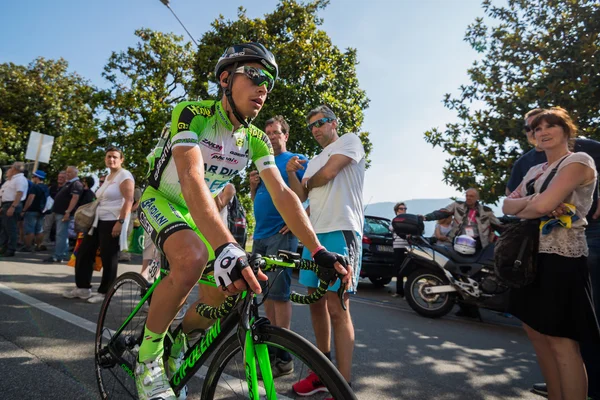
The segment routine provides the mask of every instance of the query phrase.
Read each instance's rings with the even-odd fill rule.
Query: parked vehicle
[[[433,318],[439,318],[451,311],[457,301],[467,304],[502,312],[506,310],[508,299],[508,287],[502,284],[494,271],[494,245],[492,244],[483,249],[478,250],[472,255],[465,255],[458,252],[450,245],[437,244],[436,238],[423,238],[423,223],[419,216],[408,214],[395,217],[392,223],[395,233],[406,237],[410,247],[408,254],[400,269],[400,279],[407,278],[404,287],[405,297],[411,308],[422,316]]]
[[[228,227],[235,239],[242,248],[245,248],[247,237],[247,225],[246,212],[242,204],[239,200],[236,193],[228,205],[227,217]]]
[[[393,238],[390,229],[391,222],[389,219],[375,216],[365,216],[362,243],[362,263],[360,276],[368,278],[375,286],[382,287],[390,282],[397,272],[394,265]]]

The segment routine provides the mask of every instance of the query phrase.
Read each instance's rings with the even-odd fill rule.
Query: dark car
[[[375,286],[381,287],[391,282],[392,278],[397,275],[394,265],[393,238],[389,229],[391,222],[389,219],[375,216],[365,216],[364,227],[362,242],[362,263],[360,276],[368,278]]]
[[[245,248],[247,239],[247,225],[246,212],[236,193],[228,205],[228,227],[235,239],[242,248]]]

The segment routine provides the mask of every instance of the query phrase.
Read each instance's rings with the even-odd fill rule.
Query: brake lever
[[[344,301],[344,294],[346,291],[346,289],[340,277],[340,286],[337,291],[338,296],[340,300],[341,305],[344,311],[347,311],[347,308]]]

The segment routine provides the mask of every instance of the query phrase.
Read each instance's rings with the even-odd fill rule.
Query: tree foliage
[[[101,146],[116,145],[124,151],[126,158],[125,165],[134,175],[137,181],[142,181],[147,169],[146,156],[154,146],[165,124],[169,121],[172,108],[180,101],[187,100],[192,80],[192,68],[194,60],[193,46],[188,42],[183,42],[183,37],[172,34],[167,34],[147,29],[138,29],[135,34],[140,40],[136,46],[120,52],[113,52],[104,68],[103,76],[110,84],[110,88],[99,93],[99,101],[102,106],[101,125],[104,135],[100,141]]]
[[[254,122],[257,127],[264,128],[264,122],[276,114],[284,115],[290,126],[289,150],[311,156],[321,150],[306,126],[305,115],[313,108],[321,104],[328,104],[342,123],[339,129],[340,133],[359,132],[368,155],[372,147],[367,132],[360,131],[364,118],[363,111],[368,107],[369,101],[364,90],[360,89],[356,73],[357,53],[355,49],[349,48],[343,51],[333,44],[327,33],[318,28],[323,22],[317,12],[327,6],[328,0],[314,0],[304,4],[293,0],[282,0],[272,13],[267,14],[262,18],[251,19],[247,17],[245,8],[239,7],[237,21],[226,21],[222,15],[212,23],[212,28],[201,38],[194,69],[196,78],[194,92],[203,98],[216,97],[216,79],[213,69],[225,48],[236,43],[254,41],[260,42],[274,53],[279,67],[279,78],[263,109]]]
[[[55,137],[50,165],[39,167],[50,173],[54,173],[68,165],[84,166],[89,153],[84,150],[97,138],[98,132],[94,117],[93,97],[96,90],[89,82],[77,74],[68,72],[68,63],[64,59],[49,60],[39,57],[27,66],[10,63],[0,64],[0,164],[7,164],[24,159],[31,130]]]
[[[479,18],[467,28],[465,39],[481,56],[468,71],[470,83],[460,87],[460,95],[445,94],[444,106],[456,112],[460,122],[447,124],[444,130],[433,129],[425,133],[426,140],[435,146],[441,146],[451,157],[444,169],[444,181],[458,188],[479,187],[483,200],[494,203],[504,192],[511,168],[516,158],[529,149],[523,130],[523,116],[530,108],[560,106],[568,110],[580,129],[580,133],[590,138],[600,139],[600,3],[593,0],[509,0],[504,7],[494,6],[491,0],[485,0],[482,4],[487,19]]]

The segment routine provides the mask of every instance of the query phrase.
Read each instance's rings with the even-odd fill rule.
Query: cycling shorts
[[[163,246],[169,236],[181,230],[188,229],[193,230],[207,247],[209,256],[209,261],[215,259],[214,250],[195,223],[187,207],[173,202],[169,200],[160,192],[152,187],[148,187],[144,191],[140,200],[140,206],[139,221],[159,251],[164,254]]]

